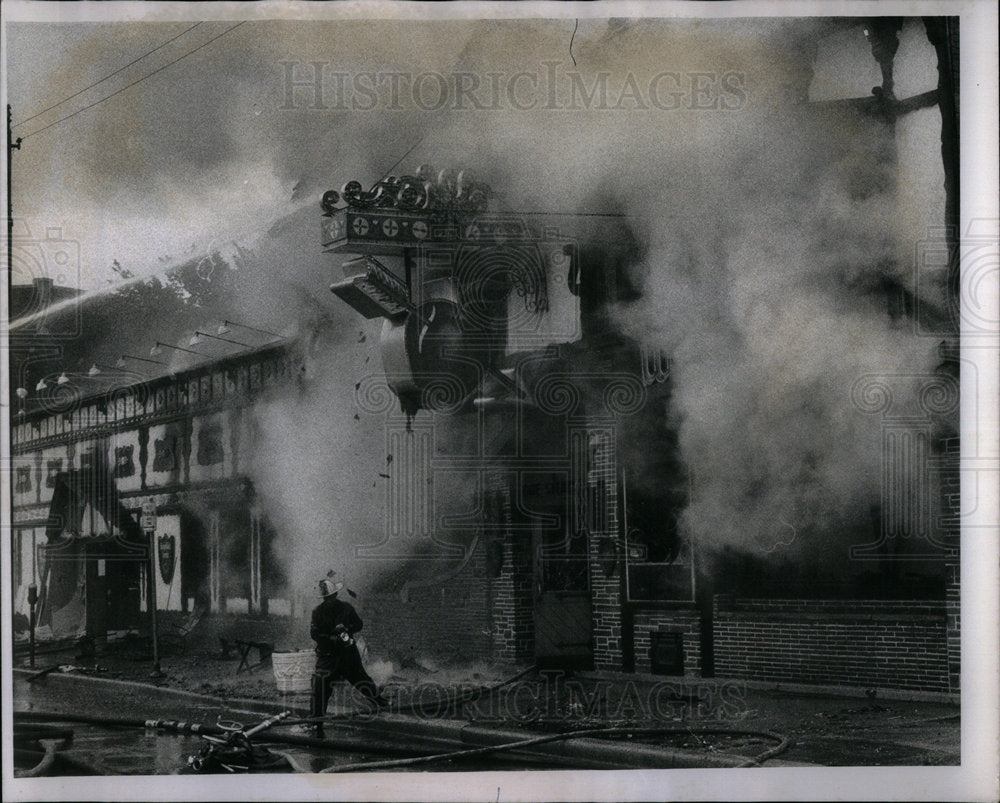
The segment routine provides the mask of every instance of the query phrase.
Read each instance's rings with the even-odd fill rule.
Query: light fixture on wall
[[[130,360],[137,361],[166,366],[166,363],[159,361],[133,355],[123,354],[116,362],[116,368],[121,369],[126,368],[126,362]]]
[[[224,320],[222,324],[217,328],[217,335],[224,335],[230,333],[233,326],[277,338],[282,338],[280,334],[267,330],[239,323],[229,320]]]
[[[236,345],[246,348],[250,348],[250,345],[242,342],[199,331],[195,331],[189,341],[189,346],[195,346],[200,344],[203,338],[209,338]]]
[[[69,379],[64,370],[56,380],[57,385],[63,385],[69,383]]]
[[[115,366],[111,366],[101,363],[94,362],[87,373],[87,376],[92,378],[100,375],[107,371],[115,372],[123,367],[123,365],[116,364]],[[120,364],[121,360],[118,361]]]
[[[150,357],[159,356],[162,352],[163,347],[199,356],[207,356],[202,353],[185,348],[157,341],[154,346],[150,350]]]

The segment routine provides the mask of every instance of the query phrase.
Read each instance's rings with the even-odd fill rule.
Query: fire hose
[[[779,742],[776,746],[738,765],[745,767],[756,766],[786,751],[792,744],[791,738],[776,732],[742,729],[708,728],[704,729],[680,728],[636,728],[613,726],[582,729],[555,734],[549,734],[497,745],[439,753],[428,755],[326,768],[321,772],[330,773],[385,769],[431,763],[436,761],[465,758],[515,750],[542,744],[581,737],[711,735],[764,737]],[[219,734],[228,732],[218,725],[194,723],[176,720],[109,717],[68,713],[27,712],[15,712],[15,720],[32,721],[68,721],[116,727],[154,728],[170,732],[198,734]],[[332,750],[345,749],[369,752],[390,752],[400,748],[394,746],[342,741],[270,732],[267,737],[268,742]],[[284,719],[280,724],[290,724],[290,720]],[[295,769],[300,769],[295,762],[290,762]]]
[[[772,731],[714,728],[702,729],[680,728],[639,728],[617,725],[582,729],[553,734],[549,734],[497,745],[412,757],[326,768],[322,772],[362,771],[414,765],[514,750],[547,743],[583,737],[709,735],[750,736],[764,737],[777,742],[776,746],[738,765],[748,767],[758,765],[786,751],[793,742],[788,737]],[[14,717],[32,721],[50,721],[54,719],[116,726],[135,727],[201,735],[228,733],[222,726],[164,719],[132,719],[73,714],[43,714],[39,712],[17,712]],[[322,738],[295,734],[272,733],[267,738],[269,742],[308,747],[386,752],[398,752],[401,747],[389,745],[375,745],[351,739]],[[536,669],[533,665],[497,684],[465,690],[449,701],[449,706],[473,701],[486,694],[515,682]],[[323,722],[348,721],[359,718],[363,713],[353,713],[312,718],[290,719],[287,712],[282,716],[274,717],[265,727]],[[412,704],[396,708],[396,714],[414,710],[419,705]],[[246,733],[256,733],[264,728],[257,726]],[[300,768],[291,760],[294,769]]]
[[[204,734],[220,734],[226,732],[216,725],[165,719],[153,719],[131,718],[84,714],[69,712],[15,711],[14,720],[30,722],[42,722],[63,721],[112,727],[141,728],[160,730],[177,733]]]
[[[263,721],[249,729],[244,729],[241,723],[224,721],[219,721],[216,726],[226,734],[222,737],[206,734],[200,734],[208,743],[196,754],[188,758],[188,766],[195,772],[209,772],[223,770],[230,772],[275,769],[288,759],[284,755],[273,754],[265,748],[250,744],[250,737],[267,729],[290,715],[290,711],[285,711]]]
[[[500,689],[519,680],[537,668],[533,665],[494,685],[466,689],[446,701],[446,709],[477,700],[484,695]],[[301,718],[292,720],[286,720],[282,725],[314,724],[348,720],[367,715],[366,711],[339,715],[326,715],[322,717]],[[405,705],[391,707],[390,713],[400,714],[413,712],[414,710],[423,707],[418,702]]]
[[[73,730],[64,727],[18,723],[13,730],[14,761],[22,764],[28,760],[36,763],[28,768],[14,767],[14,778],[28,778],[48,775],[54,768],[60,757],[56,754],[73,741]]]
[[[43,739],[38,741],[44,751],[44,754],[40,761],[33,768],[25,770],[14,769],[14,778],[30,778],[43,776],[47,774],[55,763],[56,757],[56,753],[61,743],[60,741],[47,739]]]
[[[14,713],[14,721],[39,722],[71,722],[109,727],[152,729],[157,731],[182,734],[208,735],[218,735],[228,732],[215,724],[206,724],[179,720],[131,718],[64,712],[27,711]],[[298,746],[338,749],[345,746],[354,747],[329,739],[324,739],[301,735],[272,733],[268,734],[268,741]],[[355,718],[352,715],[342,719]],[[281,724],[291,724],[287,720]]]
[[[336,773],[380,770],[425,764],[437,761],[467,758],[520,749],[557,741],[590,736],[658,736],[702,734],[721,734],[733,736],[764,736],[779,742],[776,746],[736,766],[753,767],[784,752],[792,743],[790,738],[776,732],[734,729],[646,728],[601,727],[584,729],[535,737],[502,744],[433,754],[410,758],[336,765],[320,770],[321,773]]]

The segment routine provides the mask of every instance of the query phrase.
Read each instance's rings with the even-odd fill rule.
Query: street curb
[[[561,764],[586,768],[602,767],[607,769],[732,768],[746,763],[751,757],[712,755],[634,742],[614,742],[591,737],[581,737],[508,751],[511,757],[544,762],[554,760]],[[507,728],[489,727],[461,720],[422,720],[386,713],[375,718],[362,717],[328,725],[330,731],[343,729],[397,746],[421,747],[442,752],[497,745],[524,740],[541,734]],[[46,678],[62,683],[83,682],[157,691],[162,694],[224,707],[243,713],[275,713],[290,707],[281,703],[240,698],[226,699],[134,681],[57,673]],[[764,766],[816,766],[803,762],[789,762],[771,758]],[[28,676],[33,672],[22,668],[12,668],[16,674]],[[233,708],[234,704],[245,705],[247,710]]]
[[[123,686],[140,690],[154,690],[161,694],[171,695],[199,702],[229,708],[236,704],[243,706],[247,713],[278,713],[289,708],[297,710],[294,706],[284,705],[276,702],[257,700],[246,698],[222,698],[150,683],[112,678],[99,677],[77,674],[53,672],[45,677],[42,682],[83,682]],[[12,671],[15,675],[23,675],[28,678],[37,671],[13,666]],[[308,706],[302,706],[300,710],[306,710]]]
[[[648,673],[629,673],[606,670],[575,671],[576,678],[622,682],[630,680],[634,683],[653,684],[669,683],[673,685],[705,688],[709,685],[730,685],[737,684],[756,691],[785,692],[810,696],[823,696],[925,702],[959,705],[961,700],[960,694],[914,690],[876,688],[874,697],[868,693],[869,688],[859,687],[752,680],[735,677],[701,677],[656,675]]]

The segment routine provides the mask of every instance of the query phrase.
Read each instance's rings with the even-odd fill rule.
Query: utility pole
[[[8,144],[6,171],[7,179],[7,217],[8,239],[8,298],[12,297],[10,293],[12,284],[13,268],[13,249],[12,245],[13,231],[12,178],[12,153],[14,149],[21,149],[22,138],[18,137],[15,141],[12,137],[12,110],[10,104],[6,105],[6,128]]]
[[[157,620],[156,568],[154,530],[147,530],[149,558],[148,565],[147,596],[150,615],[152,653],[153,657],[153,670],[150,674],[151,678],[164,678],[160,665],[158,645]]]
[[[6,105],[6,129],[8,145],[8,150],[6,154],[7,198],[8,266],[7,283],[8,289],[7,296],[9,301],[11,297],[13,270],[13,211],[11,190],[12,186],[11,172],[12,162],[12,153],[15,148],[20,150],[22,138],[17,138],[16,143],[12,140],[12,112],[10,104]],[[29,589],[31,621],[31,634],[30,665],[34,669],[35,651],[35,605],[37,601],[37,588],[33,583]],[[9,481],[10,500],[14,500],[14,472],[10,471]],[[8,364],[8,381],[12,375],[12,369]]]
[[[145,534],[148,548],[147,577],[147,604],[150,616],[151,642],[153,657],[153,670],[149,677],[156,679],[164,677],[160,667],[158,644],[157,621],[156,564],[156,541],[155,537],[156,517],[156,507],[152,498],[143,503],[140,521],[141,527]]]

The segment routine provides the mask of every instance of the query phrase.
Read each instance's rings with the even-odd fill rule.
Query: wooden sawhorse
[[[224,657],[228,656],[232,647],[236,648],[240,658],[240,662],[236,670],[237,674],[245,670],[249,672],[263,665],[270,657],[273,651],[273,644],[266,642],[242,639],[228,639],[220,637]],[[249,656],[252,649],[258,649],[258,663],[251,665],[249,661]]]

